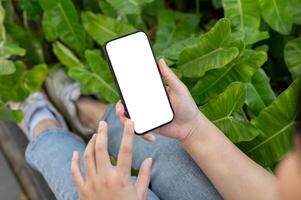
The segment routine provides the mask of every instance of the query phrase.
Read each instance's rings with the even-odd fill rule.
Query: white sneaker
[[[63,69],[60,68],[49,74],[46,80],[45,84],[47,92],[50,98],[55,105],[58,109],[63,115],[69,124],[71,129],[71,130],[84,136],[90,135],[94,133],[94,130],[83,126],[77,114],[77,109],[75,103],[76,100],[78,100],[81,94],[80,89],[80,84],[71,80],[66,74]]]
[[[23,118],[19,125],[29,140],[31,140],[32,136],[30,132],[30,120],[35,112],[39,109],[42,108],[46,108],[52,113],[54,117],[57,121],[59,126],[67,130],[68,128],[65,121],[63,117],[55,108],[48,99],[46,95],[45,95],[43,91],[40,91],[33,93],[23,102],[10,102],[9,104],[10,108],[14,110],[15,109],[21,110],[23,113]]]

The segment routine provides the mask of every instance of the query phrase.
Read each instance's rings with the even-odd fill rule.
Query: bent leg
[[[73,183],[70,169],[71,163],[72,155],[75,150],[79,152],[82,157],[85,149],[85,144],[83,140],[77,136],[63,129],[59,128],[52,128],[44,131],[37,136],[31,141],[27,147],[26,152],[26,159],[29,164],[34,168],[41,173],[54,193],[57,199],[63,200],[64,199],[68,200],[72,199],[76,200],[79,199],[75,186]],[[149,190],[147,200],[157,200],[158,198]],[[85,172],[83,162],[81,157],[81,171],[84,173]],[[135,179],[133,176],[133,182]]]
[[[151,181],[151,189],[160,199],[171,200],[177,199],[186,200],[206,200],[213,200],[222,199],[219,194],[206,176],[187,153],[183,149],[177,141],[169,138],[157,135],[156,141],[152,143],[145,141],[140,136],[135,136],[135,141],[133,151],[133,167],[138,169],[141,163],[145,158],[149,157],[153,158]],[[115,107],[111,104],[107,109],[102,119],[108,123],[109,131],[109,151],[111,155],[115,157],[117,156],[123,130],[123,127],[115,113]]]
[[[27,161],[31,166],[42,174],[51,189],[55,195],[57,199],[78,199],[77,192],[72,180],[70,167],[73,151],[78,151],[82,156],[85,149],[85,143],[78,137],[71,133],[59,128],[52,128],[44,131],[32,140],[27,147],[25,155]],[[83,173],[84,171],[83,162],[81,162],[81,167]]]

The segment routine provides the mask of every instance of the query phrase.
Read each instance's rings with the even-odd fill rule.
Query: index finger
[[[97,173],[107,173],[107,170],[112,166],[110,160],[109,156],[107,142],[108,144],[108,129],[107,125],[104,121],[100,121],[99,123],[98,132],[96,138],[95,149],[95,153],[97,169]]]
[[[167,83],[169,87],[173,89],[177,88],[180,83],[181,85],[181,82],[174,72],[169,68],[164,60],[165,59],[160,59],[158,63],[160,71],[164,79]]]
[[[120,119],[121,123],[124,124],[127,119],[127,117],[125,115],[125,110],[123,105],[120,100],[119,100],[116,105],[116,114]]]
[[[132,151],[134,136],[134,125],[132,121],[130,120],[126,120],[122,140],[119,151],[118,156],[117,165],[117,169],[122,173],[125,175],[131,176],[130,175],[132,160]]]

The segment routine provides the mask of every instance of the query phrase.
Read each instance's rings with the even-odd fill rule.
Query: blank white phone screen
[[[106,51],[110,61],[122,95],[130,117],[135,126],[135,132],[138,134],[144,133],[150,130],[167,123],[173,119],[173,112],[171,107],[155,60],[147,37],[144,32],[137,32],[121,38],[108,42],[106,46]]]

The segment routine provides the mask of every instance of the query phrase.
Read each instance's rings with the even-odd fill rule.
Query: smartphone
[[[109,65],[123,104],[128,116],[134,123],[136,134],[141,135],[167,124],[173,120],[174,114],[169,98],[154,55],[147,34],[143,30],[125,35],[107,42],[104,47],[106,55],[108,59]]]

